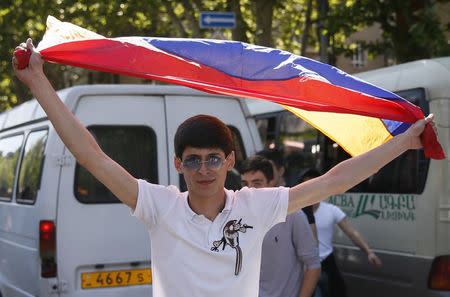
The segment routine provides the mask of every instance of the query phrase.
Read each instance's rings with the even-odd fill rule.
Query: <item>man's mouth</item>
[[[207,180],[198,180],[197,183],[201,185],[207,185],[211,184],[216,180],[214,179],[211,179]]]

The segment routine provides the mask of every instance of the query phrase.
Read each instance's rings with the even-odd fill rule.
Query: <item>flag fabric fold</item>
[[[424,117],[420,108],[391,92],[384,90],[345,73],[334,67],[280,50],[233,41],[200,39],[129,37],[107,38],[67,22],[61,22],[49,15],[47,22],[47,31],[37,48],[43,58],[48,61],[95,70],[169,82],[186,86],[212,93],[269,100],[283,105],[287,109],[308,122],[334,140],[353,156],[363,153],[385,142],[409,128],[411,124]],[[428,125],[422,139],[426,156],[436,159],[445,159],[443,151],[432,128]]]

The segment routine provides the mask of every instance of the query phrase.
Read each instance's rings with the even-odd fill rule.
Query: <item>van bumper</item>
[[[376,251],[383,263],[383,267],[378,269],[369,265],[366,254],[354,247],[336,246],[334,252],[338,267],[342,273],[346,283],[349,297],[357,296],[376,297],[382,296],[387,297],[409,296],[410,297],[450,297],[450,291],[439,291],[428,289],[428,278],[433,258],[429,258],[390,252],[383,253]]]

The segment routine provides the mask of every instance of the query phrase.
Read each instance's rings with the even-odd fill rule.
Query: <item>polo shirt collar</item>
[[[188,191],[187,191],[183,193],[184,195],[185,204],[188,217],[192,220],[197,221],[200,219],[198,218],[205,218],[203,219],[210,221],[204,217],[205,216],[200,214],[200,215],[195,213],[191,208],[189,205],[188,200]],[[223,209],[219,214],[222,213],[226,213],[230,211],[231,211],[233,202],[233,191],[228,190],[224,188],[225,196],[226,202],[225,200],[225,205]]]

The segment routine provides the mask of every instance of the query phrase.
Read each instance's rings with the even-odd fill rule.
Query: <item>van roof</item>
[[[430,100],[449,97],[448,91],[448,87],[450,83],[450,57],[441,57],[443,58],[424,59],[397,65],[359,73],[353,75],[380,87],[392,91],[399,91],[417,88],[423,88],[427,89],[427,99]]]
[[[81,96],[98,95],[186,95],[195,96],[204,95],[206,93],[185,87],[170,85],[132,84],[105,85],[100,84],[96,85],[81,85],[68,88],[57,91],[60,98],[67,106],[74,106],[76,100]],[[35,98],[21,104],[0,114],[0,131],[26,123],[46,119],[46,114],[40,106]],[[228,97],[224,96],[208,94],[207,96]]]
[[[449,97],[448,90],[450,83],[450,57],[441,57],[443,58],[424,59],[388,67],[381,68],[364,72],[353,74],[352,75],[362,79],[377,86],[390,91],[399,91],[422,87],[427,89],[427,99],[430,100]],[[265,114],[284,110],[281,105],[261,100],[246,100],[249,111],[253,115]]]

